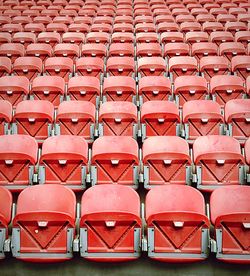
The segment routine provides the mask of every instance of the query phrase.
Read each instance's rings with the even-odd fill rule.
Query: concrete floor
[[[155,276],[165,275],[186,276],[208,276],[213,275],[224,276],[245,276],[250,275],[250,266],[244,265],[239,265],[223,263],[218,261],[212,256],[204,262],[192,264],[169,264],[153,261],[145,256],[136,261],[125,263],[96,263],[87,261],[76,257],[72,260],[64,263],[54,264],[35,264],[18,261],[13,258],[8,258],[0,262],[0,276],[37,276],[42,275],[47,276],[54,275],[68,275],[72,276],[76,275],[93,276],[113,275],[126,276],[132,275]]]

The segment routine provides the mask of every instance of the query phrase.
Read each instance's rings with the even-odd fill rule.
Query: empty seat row
[[[249,233],[250,211],[249,206],[250,186],[235,186],[220,188],[213,192],[210,201],[210,211],[206,210],[204,198],[200,192],[191,187],[178,185],[159,187],[147,193],[145,203],[145,214],[142,210],[138,194],[130,188],[120,185],[110,185],[95,186],[89,189],[81,197],[81,210],[77,209],[76,198],[73,192],[64,186],[56,185],[41,185],[27,188],[18,195],[16,214],[11,219],[12,197],[9,191],[0,186],[0,194],[2,199],[0,203],[0,257],[4,259],[4,251],[11,251],[13,256],[18,259],[31,262],[52,262],[65,261],[73,258],[73,252],[79,252],[81,257],[98,262],[112,262],[133,260],[139,258],[142,251],[146,251],[150,258],[164,262],[194,262],[206,259],[210,252],[216,252],[216,256],[220,261],[240,263],[249,263]],[[12,221],[12,231],[8,237],[8,225]],[[214,234],[210,229],[211,224],[215,229]]]
[[[196,139],[190,152],[188,144],[185,140],[179,137],[167,136],[151,137],[145,140],[141,151],[133,138],[125,136],[103,136],[94,141],[92,151],[88,151],[88,145],[85,139],[79,136],[64,135],[49,137],[43,143],[41,153],[38,149],[38,144],[33,137],[26,135],[2,135],[0,139],[0,185],[4,186],[13,191],[20,191],[33,183],[48,184],[59,184],[68,186],[75,191],[79,191],[85,188],[87,183],[94,185],[114,183],[138,188],[139,183],[143,183],[145,188],[149,189],[158,185],[171,184],[195,184],[201,191],[210,192],[221,186],[237,185],[249,182],[249,172],[245,164],[249,165],[250,139],[245,144],[245,158],[242,154],[240,144],[234,137],[215,135],[203,136]]]
[[[242,143],[249,137],[250,131],[249,119],[250,117],[250,99],[235,99],[227,102],[225,106],[224,113],[217,102],[206,100],[199,100],[189,101],[184,104],[182,114],[179,114],[178,108],[173,102],[167,101],[155,101],[145,102],[141,107],[140,113],[134,103],[124,101],[116,102],[112,101],[101,104],[99,110],[96,109],[93,103],[86,101],[65,101],[60,104],[56,113],[52,103],[46,100],[22,101],[18,103],[13,114],[12,107],[8,101],[0,100],[0,134],[26,134],[32,136],[41,144],[47,137],[54,135],[75,135],[83,137],[89,142],[93,142],[94,138],[101,136],[128,136],[144,140],[148,137],[155,136],[183,136],[187,141],[192,142],[200,136],[224,134],[232,136]]]

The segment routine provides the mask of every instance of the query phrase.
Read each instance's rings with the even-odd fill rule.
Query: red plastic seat
[[[170,184],[190,184],[191,178],[191,159],[189,155],[189,147],[187,142],[183,139],[179,137],[169,136],[158,136],[156,137],[150,137],[144,141],[142,149],[143,157],[143,162],[144,188],[149,189],[159,186]]]
[[[34,35],[38,36],[40,32],[45,32],[45,25],[42,23],[35,23],[35,19],[34,19],[33,23],[26,24],[24,27],[24,31],[26,32],[30,32],[36,34]]]
[[[242,177],[243,175],[242,169],[244,164],[244,159],[241,153],[240,143],[235,139],[233,137],[217,135],[210,135],[198,137],[195,141],[193,145],[193,157],[194,163],[196,167],[197,183],[197,188],[201,190],[206,192],[210,192],[220,187],[230,185],[240,185],[243,181]]]
[[[39,100],[33,101],[27,100],[21,102],[17,104],[15,113],[13,117],[13,121],[12,130],[14,133],[21,134],[29,135],[35,138],[39,142],[37,143],[42,143],[47,137],[51,135],[52,127],[54,120],[54,108],[53,104],[48,101]]]
[[[31,93],[32,97],[36,100],[47,100],[53,103],[54,107],[58,106],[62,100],[64,96],[65,82],[63,78],[58,76],[39,76],[34,79],[32,85]]]
[[[171,73],[174,80],[178,77],[181,76],[186,76],[195,75],[198,71],[198,64],[197,59],[194,58],[196,57],[189,57],[191,56],[184,57],[181,56],[177,57],[173,57],[169,59],[169,72]]]
[[[16,24],[10,23],[8,24],[3,24],[1,27],[1,31],[3,32],[7,32],[13,34],[11,33],[22,32],[23,30],[23,28],[21,24]]]
[[[170,97],[171,93],[171,83],[169,79],[163,76],[148,76],[139,79],[139,88],[138,92],[140,97],[141,95],[143,103],[144,102],[154,100],[166,100]]]
[[[25,47],[26,48],[29,44],[37,42],[36,41],[36,35],[33,33],[22,32],[18,32],[14,34],[12,38],[12,42],[15,43],[20,43],[24,45]]]
[[[89,29],[89,25],[88,25],[84,23],[73,23],[69,25],[68,28],[68,32],[75,32],[84,34],[88,33]]]
[[[112,101],[133,101],[136,99],[134,99],[136,95],[136,86],[135,82],[133,78],[129,76],[111,76],[109,77],[104,79],[103,88],[103,96],[105,100]]]
[[[0,44],[9,43],[11,43],[12,37],[13,36],[9,33],[5,32],[0,32]]]
[[[52,56],[52,49],[51,45],[44,43],[32,43],[34,44],[29,44],[26,49],[26,55],[29,56],[33,56],[39,58],[43,61],[47,58]]]
[[[43,65],[41,59],[37,57],[29,57],[25,56],[27,57],[18,57],[15,61],[13,65],[12,71],[15,75],[20,76],[24,76],[28,78],[31,81],[37,76],[41,74]]]
[[[249,232],[250,210],[249,202],[250,190],[250,186],[232,186],[230,187],[223,187],[213,192],[210,199],[211,221],[215,229],[215,233],[214,237],[217,243],[217,249],[216,258],[220,261],[241,264],[250,264],[249,254],[250,256],[249,245]]]
[[[30,23],[31,23],[32,19],[31,18],[27,16],[22,15],[20,16],[16,16],[12,18],[12,24],[17,24],[24,25]]]
[[[60,34],[64,33],[68,31],[68,28],[66,24],[62,23],[49,23],[46,27],[46,31],[49,32],[55,32]]]
[[[73,61],[71,58],[67,57],[50,57],[46,59],[44,66],[44,73],[51,76],[59,76],[63,78],[64,78],[65,82],[69,82],[68,81],[70,77],[73,73],[74,67]]]
[[[242,56],[238,55],[234,57],[233,57],[231,61],[232,71],[233,72],[235,73],[244,80],[249,76],[250,68],[250,56]]]
[[[112,76],[132,76],[135,72],[135,67],[134,58],[132,57],[122,57],[118,56],[120,57],[112,57],[108,58],[106,68],[107,75],[108,74]]]
[[[161,41],[163,44],[170,43],[170,42],[173,43],[184,42],[184,34],[180,32],[163,32],[161,35]]]
[[[4,76],[0,78],[0,99],[6,100],[10,102],[12,104],[13,108],[21,101],[26,99],[28,94],[29,94],[29,81],[26,77],[22,76]]]
[[[125,33],[121,32],[114,32],[111,37],[111,42],[114,43],[133,43],[134,41],[134,35],[131,33],[123,32]]]
[[[216,75],[218,76],[213,76],[210,81],[210,92],[212,95],[213,99],[217,101],[219,104],[223,106],[227,101],[238,98],[242,98],[243,94],[245,94],[245,89],[243,80],[239,77],[238,76],[226,75]]]
[[[139,72],[141,76],[158,76],[163,75],[165,74],[167,70],[166,66],[165,61],[162,57],[146,57],[138,59],[138,74]]]
[[[54,24],[62,24],[62,23],[68,26],[73,23],[73,19],[69,16],[64,16],[60,13],[61,15],[54,18],[53,21]],[[77,13],[76,14],[77,16]]]
[[[55,44],[60,43],[61,37],[59,33],[55,32],[42,32],[38,34],[37,38],[37,42],[40,43],[45,43],[50,44],[53,48]]]
[[[158,43],[159,38],[158,37],[158,36],[156,32],[142,32],[140,33],[136,33],[136,39],[137,45],[138,47],[139,43]]]
[[[77,75],[88,76],[90,76],[100,78],[101,74],[103,73],[104,67],[104,63],[102,59],[98,57],[84,57],[76,60],[76,71]]]
[[[235,99],[227,102],[225,106],[225,121],[228,125],[229,135],[234,137],[235,138],[240,141],[241,144],[245,142],[250,135],[250,100],[248,99]]]
[[[87,166],[88,160],[88,145],[84,138],[79,136],[69,135],[60,135],[47,138],[43,143],[41,157],[39,163],[39,180],[40,184],[60,184],[68,187],[75,191],[80,191],[86,187],[86,176],[88,172]]]
[[[215,16],[211,14],[198,14],[196,17],[197,22],[202,23],[200,24],[207,22],[215,22],[216,20]]]
[[[161,45],[158,43],[139,43],[141,44],[137,44],[136,51],[137,58],[146,57],[160,57],[162,56],[162,52]]]
[[[235,41],[244,44],[245,47],[247,47],[247,46],[250,41],[250,31],[239,31],[235,33]]]
[[[157,27],[159,35],[160,34],[161,34],[165,32],[178,32],[180,29],[179,25],[177,23],[173,22],[161,22],[163,23],[159,23]]]
[[[187,43],[179,42],[177,43],[169,43],[165,44],[164,49],[164,57],[166,57],[170,58],[174,56],[188,56],[190,51],[189,46]]]
[[[185,137],[189,142],[193,142],[197,138],[200,136],[213,135],[218,135],[222,134],[222,130],[224,119],[221,113],[220,105],[214,101],[208,100],[195,100],[189,101],[184,103],[183,108],[183,122],[185,130]]]
[[[175,19],[176,23],[181,24],[180,27],[182,32],[184,32],[188,31],[186,30],[191,28],[193,32],[193,26],[195,30],[199,25],[199,30],[201,27],[202,26],[198,23],[196,21],[194,16],[190,14],[185,15],[183,14],[179,14],[181,15],[177,15]],[[174,22],[174,18],[172,16],[173,20],[172,22]],[[196,23],[194,24],[189,24],[191,23]],[[183,24],[184,23],[186,24]]]
[[[201,31],[202,28],[200,23],[196,22],[188,22],[186,21],[180,24],[180,28],[181,32],[185,33],[190,32],[197,31]]]
[[[128,261],[136,259],[140,256],[141,230],[142,224],[140,216],[140,200],[138,194],[129,187],[127,187],[120,185],[102,185],[89,188],[82,196],[81,205],[80,236],[80,256],[90,260],[104,262],[115,262]],[[99,200],[101,198],[104,200]]]
[[[223,33],[224,29],[224,27],[222,23],[218,22],[204,22],[202,26],[203,31],[208,33],[209,34],[213,33],[214,32],[218,32]]]
[[[120,43],[111,43],[109,49],[109,56],[117,57],[121,56],[120,57],[126,56],[124,57],[134,57],[134,45],[131,43],[122,43],[118,42]]]
[[[17,209],[13,224],[12,235],[13,241],[12,255],[18,259],[30,262],[39,262],[43,263],[65,261],[73,258],[73,251],[72,242],[75,237],[75,219],[76,199],[74,193],[65,187],[58,185],[39,185],[27,188],[22,192],[20,194],[17,201]]]
[[[33,179],[33,175],[35,172],[35,166],[37,162],[38,146],[37,142],[34,138],[27,135],[2,135],[0,138],[0,186],[3,186],[12,191],[17,192],[22,190],[28,186],[32,184]]]
[[[129,186],[134,188],[138,188],[139,166],[139,149],[136,140],[131,137],[123,136],[103,136],[94,141],[92,149],[91,173],[92,185],[113,184],[117,184]]]
[[[79,56],[79,46],[75,44],[65,43],[62,43],[55,45],[54,50],[54,56],[61,57],[68,57],[74,60],[76,58]]]
[[[72,43],[70,44],[78,45],[78,46],[83,43],[84,43],[85,39],[85,35],[83,33],[77,32],[67,32],[62,35],[62,42],[65,43]]]
[[[115,23],[113,26],[113,32],[126,32],[133,33],[133,24],[129,23]]]
[[[38,16],[33,19],[33,24],[39,24],[42,26],[42,24],[44,29],[43,31],[44,33],[46,28],[45,28],[49,23],[52,23],[52,18],[48,16],[42,15]],[[39,25],[37,25],[38,28]]]
[[[21,57],[25,55],[25,50],[24,46],[20,43],[5,43],[0,45],[0,56],[5,56],[9,58],[10,58],[12,63],[14,62],[16,58]]]
[[[135,25],[135,33],[141,33],[142,31],[142,33],[146,32],[144,33],[152,32],[156,32],[156,27],[154,23],[139,23]]]
[[[105,44],[109,43],[110,38],[110,34],[109,33],[101,32],[97,32],[99,31],[93,32],[94,31],[90,32],[86,35],[86,41],[87,43],[91,43],[91,46],[93,43],[100,44]]]
[[[11,215],[12,205],[13,201],[11,193],[6,189],[4,187],[0,187],[0,199],[1,197],[0,206],[0,249],[1,247],[0,259],[4,259],[5,258],[4,249],[5,240],[8,238],[8,225],[10,224],[11,220]]]
[[[168,186],[157,187],[149,191],[146,197],[145,205],[146,211],[146,215],[148,247],[148,257],[164,262],[192,262],[204,260],[208,257],[209,251],[209,243],[208,243],[210,223],[205,211],[205,200],[201,193],[192,187],[181,185],[166,185]]]
[[[7,57],[0,57],[0,77],[7,75],[10,75],[11,71],[11,60]]]
[[[197,43],[208,42],[209,37],[207,33],[202,31],[196,31],[192,32],[187,32],[185,38],[186,36],[186,42],[192,45],[193,43]]]
[[[4,100],[0,100],[0,135],[8,134],[9,128],[9,126],[12,120],[12,106],[10,102]],[[0,212],[1,214],[1,210]],[[0,224],[1,226],[1,222]]]
[[[220,43],[227,42],[233,42],[234,40],[233,34],[231,32],[225,31],[214,31],[216,32],[211,32],[210,37],[211,42],[213,42],[217,44],[218,45],[220,45]]]
[[[229,22],[225,23],[225,31],[229,31],[230,32],[234,35],[236,32],[241,31],[247,31],[247,27],[245,23],[243,22]]]
[[[230,64],[227,58],[222,56],[210,56],[208,57],[202,57],[200,60],[200,71],[205,78],[209,81],[213,76],[220,75],[227,75],[230,71]]]
[[[221,43],[219,47],[219,53],[221,56],[224,55],[230,60],[232,59],[232,57],[240,55],[245,55],[246,53],[246,49],[244,45],[242,43],[238,42],[224,42],[226,43]]]
[[[101,43],[87,43],[82,45],[81,56],[84,57],[98,57],[103,59],[106,56],[107,50],[105,45]]]
[[[147,101],[142,105],[141,110],[142,137],[144,141],[144,139],[151,136],[175,136],[179,134],[179,129],[178,125],[180,122],[180,118],[178,109],[174,102],[166,101]]]
[[[124,23],[129,24],[133,24],[133,17],[130,15],[117,15],[117,14],[116,12],[116,17],[114,19],[114,24],[119,24]],[[119,9],[117,9],[117,12],[119,12]],[[114,31],[112,32],[118,32],[116,31],[112,30]]]
[[[237,17],[238,22],[243,22],[247,24],[249,22],[250,18],[250,17],[249,13],[245,13],[247,14],[238,14]]]
[[[56,118],[56,131],[55,131],[57,135],[77,135],[82,137],[88,142],[93,142],[94,137],[96,109],[94,104],[90,102],[84,101],[64,101],[59,105]]]
[[[218,22],[224,24],[227,22],[233,22],[237,21],[236,17],[234,15],[230,14],[218,14],[216,17]]]
[[[218,47],[215,43],[209,42],[201,42],[199,43],[194,43],[192,46],[191,50],[191,54],[192,56],[196,56],[199,60],[200,59],[205,56],[216,56],[218,52]]]
[[[138,119],[137,116],[137,107],[133,103],[124,101],[115,102],[108,102],[102,103],[100,107],[98,120],[99,124],[99,135],[110,136],[129,136],[137,138],[138,125],[137,124]]]

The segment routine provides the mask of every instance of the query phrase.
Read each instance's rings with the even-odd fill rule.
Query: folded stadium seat
[[[10,190],[14,192],[18,192],[22,190],[33,183],[33,178],[35,171],[35,166],[37,162],[38,146],[37,142],[34,138],[27,135],[2,135],[0,138],[0,186],[3,186]]]
[[[31,99],[40,100],[47,100],[53,103],[54,107],[56,108],[64,98],[65,82],[63,78],[58,76],[39,76],[34,79],[32,84],[31,93]]]
[[[196,58],[194,57],[186,56],[188,57],[176,56],[169,59],[169,71],[171,75],[170,75],[173,80],[180,76],[186,76],[195,75],[198,71],[198,63]]]
[[[135,26],[136,24],[147,23],[152,23],[150,24],[154,23],[154,18],[150,15],[146,16],[137,16],[134,18],[134,22]],[[160,23],[156,21],[156,24]]]
[[[234,40],[233,34],[231,32],[225,31],[214,31],[216,32],[211,32],[210,37],[211,42],[213,42],[217,44],[218,45],[220,45],[220,43],[227,42],[233,42]]]
[[[21,15],[22,16],[16,16],[12,18],[12,24],[21,24],[22,26],[24,25],[32,22],[32,19],[30,17]]]
[[[40,13],[40,15],[45,16],[49,16],[52,20],[57,16],[59,16],[59,12],[58,10],[48,9],[44,9],[46,10],[42,10]]]
[[[59,76],[63,78],[64,78],[65,82],[67,83],[69,79],[73,74],[74,66],[73,61],[71,58],[67,57],[50,57],[45,60],[44,69],[44,73],[51,76]]]
[[[73,18],[74,23],[83,23],[88,25],[89,27],[92,23],[93,19],[89,16],[77,16]]]
[[[115,102],[106,102],[100,105],[99,115],[98,119],[99,125],[99,136],[129,136],[137,138],[138,128],[137,107],[133,103],[124,101]]]
[[[228,127],[228,134],[233,137],[240,141],[242,145],[247,139],[250,135],[250,100],[248,99],[235,99],[227,102],[225,106],[225,122],[227,123]]]
[[[91,179],[92,185],[113,184],[117,184],[129,186],[136,189],[139,184],[139,170],[140,172],[139,163],[139,149],[136,140],[131,137],[125,136],[103,136],[95,140],[92,147],[91,174]]]
[[[53,19],[53,23],[59,24],[63,23],[68,26],[73,23],[73,19],[71,17],[67,16],[59,15],[61,16],[58,16]]]
[[[123,56],[128,57],[134,57],[134,45],[131,43],[125,43],[117,42],[115,43],[111,43],[109,47],[109,57],[114,57],[118,56],[123,57]]]
[[[9,33],[5,32],[0,32],[0,44],[9,43],[11,43],[12,37],[13,36]]]
[[[246,53],[247,52],[245,47],[244,44],[243,44],[239,42],[224,42],[226,43],[221,43],[219,47],[219,53],[221,56],[225,55],[230,61],[232,58],[232,57],[240,55],[245,55]]]
[[[31,23],[30,24],[31,27],[31,24],[38,24],[36,25],[37,27],[40,25],[37,25],[40,24],[44,30],[43,31],[44,33],[46,28],[45,27],[50,23],[52,23],[52,19],[51,17],[42,15],[42,16],[40,15],[38,16],[33,19],[33,23]],[[26,26],[29,24],[25,25]]]
[[[242,22],[246,24],[250,21],[250,17],[249,13],[245,13],[247,14],[238,14],[237,16],[237,20],[238,22]]]
[[[209,38],[209,37],[207,32],[199,31],[195,31],[193,32],[187,32],[185,36],[186,38],[186,42],[192,45],[193,43],[197,43],[208,42]]]
[[[247,10],[242,7],[233,7],[229,9],[229,14],[237,15],[240,14],[246,14],[247,12]],[[241,2],[240,0],[239,2]]]
[[[0,77],[8,75],[10,75],[11,71],[11,60],[7,57],[0,57]]]
[[[209,231],[210,223],[205,211],[205,200],[201,193],[192,187],[184,185],[165,185],[167,186],[156,187],[148,192],[145,203],[147,230],[147,243],[148,255],[150,258],[165,262],[194,262],[203,260],[207,258],[209,253]]]
[[[29,44],[26,49],[26,56],[36,57],[43,61],[47,58],[52,56],[53,52],[52,48],[50,44],[42,43],[32,43],[34,44]]]
[[[177,42],[175,43],[169,43],[165,44],[164,49],[164,57],[166,57],[170,58],[176,56],[188,56],[190,51],[189,45],[186,43],[181,42]]]
[[[244,44],[245,47],[247,47],[247,46],[250,41],[250,31],[239,31],[235,33],[235,41]]]
[[[79,57],[79,46],[75,44],[67,43],[60,43],[54,46],[54,56],[59,57],[68,57],[74,60],[78,57]]]
[[[146,8],[136,9],[134,5],[134,15],[135,17],[140,16],[144,16],[142,15],[148,16],[152,16],[152,13],[149,8]],[[155,27],[154,24],[149,23],[145,23],[148,25],[146,26],[148,31],[155,31]],[[135,27],[137,30],[137,28],[140,29],[140,32],[144,30],[142,28],[144,23],[139,23],[139,26],[138,23]]]
[[[214,101],[208,100],[195,100],[189,101],[184,103],[183,108],[183,121],[185,133],[185,138],[189,143],[193,143],[195,139],[200,136],[213,135],[218,135],[223,134],[224,120],[223,116],[221,113],[220,105]]]
[[[194,8],[189,12],[194,16],[196,16],[200,14],[204,14],[205,15],[209,13],[207,9],[203,8]],[[211,12],[210,13],[211,15]]]
[[[214,16],[211,14],[198,14],[196,17],[196,21],[202,24],[206,22],[215,22],[216,20],[215,16]]]
[[[113,32],[128,32],[133,33],[133,24],[127,23],[115,23],[113,26]]]
[[[15,60],[13,65],[12,72],[15,75],[20,76],[24,76],[28,78],[31,81],[42,73],[43,65],[42,61],[40,58],[36,57],[30,57],[24,56],[26,57],[19,57]]]
[[[123,32],[125,33],[119,32],[114,32],[111,37],[111,42],[114,43],[133,43],[134,41],[134,35],[131,33]]]
[[[178,32],[180,29],[178,24],[174,22],[175,23],[171,22],[161,22],[163,23],[159,23],[157,27],[159,35],[160,34],[161,34],[165,32]]]
[[[90,76],[100,78],[103,73],[104,69],[104,63],[102,59],[98,57],[82,57],[84,58],[79,58],[76,60],[76,64],[75,69],[77,75],[88,76]]]
[[[236,55],[238,56],[234,56],[231,61],[232,71],[235,75],[235,73],[244,80],[249,76],[250,72],[250,56],[244,56]]]
[[[121,186],[123,185],[101,185],[89,188],[82,196],[81,205],[80,236],[80,255],[87,259],[100,262],[117,262],[133,260],[139,258],[141,249],[141,232],[142,224],[140,216],[140,199],[138,194],[129,187]]]
[[[221,32],[219,33],[224,32],[224,27],[222,23],[218,22],[204,22],[202,26],[203,31],[208,33],[209,34],[213,33],[214,32]]]
[[[96,110],[95,106],[93,103],[85,101],[64,101],[59,105],[56,118],[55,133],[57,135],[77,135],[82,137],[89,143],[93,142],[94,138]]]
[[[75,32],[85,34],[89,31],[89,25],[88,25],[84,23],[71,23],[68,27],[68,32]]]
[[[180,24],[180,28],[181,32],[185,33],[190,32],[197,31],[195,32],[200,31],[201,31],[202,28],[200,23],[196,22],[184,22]]]
[[[98,23],[93,23],[90,28],[90,32],[103,32],[108,34],[112,32],[112,26],[108,24],[102,23],[96,24]]]
[[[223,186],[232,185],[238,185],[244,183],[244,158],[241,153],[240,143],[233,137],[218,135],[199,136],[194,142],[193,147],[193,157],[194,163],[196,167],[197,184],[197,188],[205,192],[211,192],[216,189]]]
[[[106,55],[107,54],[107,50],[105,45],[101,43],[87,43],[82,45],[81,54],[82,57],[98,57],[103,59]]]
[[[142,149],[143,157],[143,170],[144,188],[149,189],[154,188],[160,185],[175,184],[191,184],[191,165],[192,161],[189,155],[189,147],[187,142],[183,139],[179,137],[171,136],[158,136],[154,137],[150,137],[144,141]]]
[[[49,23],[46,27],[46,31],[49,32],[58,32],[56,33],[62,34],[68,31],[67,25],[63,23]]]
[[[5,24],[10,24],[11,22],[11,18],[8,16],[4,15],[3,16],[1,11],[0,18],[0,24],[1,26]],[[3,7],[2,5],[1,7]]]
[[[140,99],[140,102],[144,102],[154,100],[166,100],[170,99],[171,95],[171,84],[170,79],[167,78],[163,76],[146,76],[148,77],[143,77],[139,79],[139,86],[138,91]]]
[[[142,31],[142,33],[146,32],[144,33],[152,32],[156,32],[156,27],[154,23],[139,23],[135,25],[135,33],[138,34],[136,33],[141,33]]]
[[[126,23],[127,24],[133,24],[133,17],[130,15],[117,15],[117,13],[114,19],[114,24]],[[119,9],[117,9],[117,12],[119,12]],[[113,28],[113,32],[116,32],[118,31],[114,31],[114,30]],[[123,11],[125,10],[121,11],[121,14]]]
[[[133,76],[135,73],[135,65],[134,58],[132,57],[128,57],[121,56],[117,57],[112,57],[108,58],[106,66],[106,72],[108,76]]]
[[[157,33],[155,32],[143,32],[139,33],[136,33],[136,42],[138,47],[139,43],[157,43],[159,42],[159,38]]]
[[[6,100],[10,102],[12,104],[13,108],[15,108],[17,104],[21,101],[26,99],[29,93],[29,81],[26,77],[22,76],[4,76],[0,78],[0,99]]]
[[[225,30],[230,32],[234,35],[236,32],[241,31],[247,31],[247,25],[243,22],[229,22],[225,23]]]
[[[187,24],[181,25],[184,23],[195,23],[193,22],[197,23],[196,20],[194,16],[189,14],[187,15],[186,15],[180,14],[182,15],[177,15],[175,19],[176,23],[181,24],[180,26],[182,30],[182,32],[186,32],[186,28],[188,28],[192,25],[189,24]],[[173,20],[172,22],[174,22],[174,17]],[[199,25],[194,24],[197,26]],[[201,29],[201,24],[200,27]]]
[[[175,22],[175,18],[171,15],[156,15],[155,18],[155,22],[158,26],[159,23],[166,22]],[[154,22],[153,20],[152,23]]]
[[[137,58],[146,57],[161,57],[162,55],[162,50],[161,46],[158,42],[156,43],[141,43],[137,44],[136,50],[136,54]]]
[[[204,3],[204,8],[208,10],[209,11],[211,11],[211,9],[216,8],[220,8],[220,5],[217,3],[206,3],[205,5]]]
[[[218,22],[224,24],[227,22],[233,22],[237,21],[237,19],[234,15],[230,14],[218,14],[216,17]]]
[[[45,43],[50,44],[53,48],[55,44],[60,43],[61,39],[61,37],[59,33],[55,32],[42,32],[38,34],[37,38],[37,42],[40,43]]]
[[[78,12],[78,16],[87,16],[92,18],[96,16],[96,11],[90,7],[86,6],[83,8]],[[95,7],[96,9],[96,6]]]
[[[67,32],[62,35],[62,42],[65,43],[69,43],[80,46],[80,44],[84,43],[85,39],[85,35],[83,33],[79,32]]]
[[[13,201],[11,193],[6,188],[2,187],[0,187],[0,199],[1,197],[0,206],[0,259],[4,259],[5,258],[4,249],[5,242],[8,238],[8,225],[9,225],[11,221],[11,217],[12,205]]]
[[[68,187],[75,191],[80,191],[86,187],[86,179],[88,171],[87,164],[88,166],[88,145],[84,138],[79,136],[71,135],[61,135],[49,137],[45,140],[42,146],[42,151],[41,156],[39,162],[39,184],[60,184]]]
[[[167,71],[167,66],[166,68],[165,60],[161,57],[144,57],[139,59],[138,60],[138,74],[140,74],[140,77],[147,76],[156,76],[165,75]]]
[[[116,11],[116,17],[120,16],[125,17],[125,16],[128,17],[126,16],[132,17],[133,13],[131,8],[131,10],[127,9],[125,9],[118,7],[119,3],[118,3]],[[128,21],[130,21],[126,19],[126,20],[123,21],[129,23]]]
[[[54,108],[53,104],[48,101],[40,100],[32,101],[26,100],[17,104],[14,116],[13,115],[12,133],[17,134],[22,134],[29,135],[35,138],[40,145],[47,137],[52,136],[52,125],[54,121]]]
[[[192,44],[191,51],[191,55],[197,57],[198,60],[205,56],[216,56],[218,53],[218,47],[215,43],[209,42],[198,42],[200,43],[196,43]]]
[[[176,103],[180,106],[178,107],[183,107],[184,103],[189,101],[192,100],[197,100],[206,99],[208,96],[208,85],[206,79],[202,77],[198,76],[180,76],[175,79],[174,86],[174,93],[176,101]]]
[[[73,256],[73,241],[75,236],[76,200],[74,193],[69,189],[60,185],[38,185],[25,189],[18,197],[16,214],[13,221],[12,238],[12,254],[15,258],[26,261],[31,262],[49,263],[70,260]]]
[[[5,43],[0,45],[0,56],[5,56],[9,58],[10,58],[12,63],[14,62],[16,58],[21,57],[25,55],[25,50],[24,46],[20,43]]]
[[[161,40],[162,44],[171,43],[184,42],[184,34],[180,32],[163,32],[161,35]]]
[[[174,102],[166,101],[147,101],[142,105],[141,110],[141,124],[142,138],[144,141],[147,137],[154,136],[178,136],[180,129],[180,118],[178,108]]]
[[[250,186],[232,186],[230,187],[225,187],[218,189],[212,193],[210,200],[211,221],[215,229],[214,237],[216,241],[216,258],[221,261],[225,262],[241,264],[245,263],[250,264],[249,238],[250,230],[249,232],[250,210],[249,202],[250,190]]]
[[[0,135],[8,134],[9,132],[9,127],[12,120],[12,106],[10,102],[4,100],[0,100]],[[1,222],[0,224],[1,226]]]
[[[110,76],[104,79],[103,88],[103,101],[131,101],[136,102],[136,85],[135,81],[132,77],[128,76]]]
[[[16,24],[10,23],[8,24],[3,24],[1,27],[1,31],[3,32],[7,32],[11,34],[19,32],[22,32],[23,30],[23,28],[21,24]]]
[[[29,44],[37,42],[36,41],[36,35],[34,33],[26,32],[18,32],[14,34],[13,33],[12,42],[15,43],[20,43],[24,45],[25,47],[26,48]]]
[[[230,63],[226,57],[222,56],[209,56],[207,57],[202,57],[200,60],[200,73],[209,81],[213,76],[220,75],[228,75],[231,70],[230,65]]]
[[[37,36],[40,34],[38,33],[45,32],[45,25],[41,23],[37,23],[33,22],[35,23],[30,23],[25,25],[24,27],[24,31],[26,32],[30,32],[35,34]],[[35,19],[34,20],[35,22]]]
[[[189,14],[189,10],[185,8],[186,7],[182,4],[172,4],[171,7],[169,7],[171,11],[172,16],[177,17],[175,16],[182,15],[187,15]]]
[[[221,7],[217,7],[219,8],[214,8],[210,9],[210,13],[215,16],[219,15],[220,14],[227,14],[228,12],[225,8]]]
[[[226,102],[230,100],[238,98],[242,98],[245,95],[246,89],[244,86],[244,82],[240,77],[232,75],[216,75],[218,76],[213,76],[210,81],[210,92],[212,96],[213,100],[217,101],[221,106],[225,105]]]

